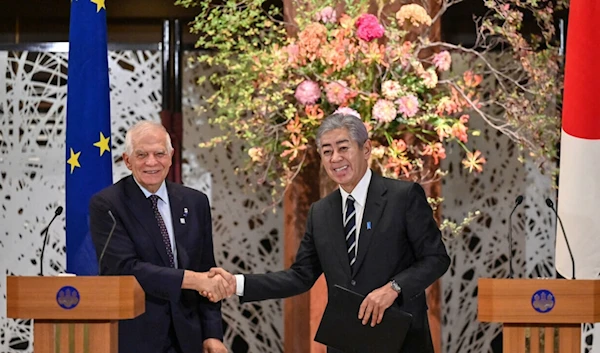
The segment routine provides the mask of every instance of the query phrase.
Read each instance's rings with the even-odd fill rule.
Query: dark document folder
[[[366,353],[370,352],[385,353],[399,353],[412,320],[412,315],[392,306],[385,311],[382,322],[374,327],[370,326],[370,319],[368,325],[363,325],[362,321],[358,319],[358,312],[364,296],[340,286],[335,285],[333,292],[329,294],[328,303],[314,340],[347,353]]]

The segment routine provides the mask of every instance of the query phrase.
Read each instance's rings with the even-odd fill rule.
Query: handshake
[[[212,302],[216,302],[229,297],[236,293],[237,286],[235,276],[221,268],[211,268],[209,272],[195,272],[186,270],[184,276],[184,282],[182,288],[192,289],[195,290],[203,296],[207,298]]]

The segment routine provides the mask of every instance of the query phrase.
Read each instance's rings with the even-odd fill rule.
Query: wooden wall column
[[[308,212],[311,204],[319,199],[319,158],[315,149],[308,149],[306,165],[287,190],[284,199],[284,235],[285,239],[284,252],[284,267],[288,269],[293,262],[301,240],[304,234]],[[313,341],[319,323],[326,303],[326,288],[323,275],[311,290],[307,293],[284,300],[284,353],[325,353],[325,347]]]

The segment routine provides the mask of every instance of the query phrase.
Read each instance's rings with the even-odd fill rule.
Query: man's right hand
[[[229,297],[236,293],[237,287],[237,283],[234,275],[233,275],[222,268],[215,267],[217,268],[211,268],[208,274],[208,278],[217,278],[222,277],[228,284],[226,292],[226,297]],[[201,294],[210,298],[210,292],[201,292]]]
[[[217,302],[224,298],[230,296],[227,294],[236,288],[231,289],[229,282],[219,275],[215,275],[209,276],[209,272],[195,272],[187,269],[184,273],[182,288],[195,290],[213,302]]]
[[[202,295],[206,297],[213,302],[217,302],[225,298],[230,296],[229,292],[231,291],[230,285],[227,280],[223,277],[219,275],[210,275],[210,272],[205,272],[201,273],[198,273],[198,287],[196,290]]]

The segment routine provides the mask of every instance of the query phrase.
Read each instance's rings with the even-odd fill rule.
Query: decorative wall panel
[[[0,52],[0,75],[5,79],[0,86],[0,206],[0,290],[2,294],[0,305],[0,352],[31,352],[31,321],[6,320],[6,275],[38,275],[42,239],[40,232],[50,220],[57,206],[64,206],[65,134],[66,65],[67,57],[65,53]],[[56,219],[49,233],[49,242],[45,254],[45,275],[63,272],[65,262],[64,215]]]
[[[460,222],[469,211],[481,210],[481,216],[468,227],[464,235],[446,242],[452,261],[451,267],[442,279],[443,295],[442,343],[444,353],[489,352],[501,342],[501,326],[497,324],[482,324],[477,321],[477,279],[483,277],[500,278],[509,277],[509,263],[508,218],[518,195],[524,195],[524,202],[514,213],[512,218],[513,230],[512,237],[514,277],[522,278],[555,277],[554,258],[554,249],[556,218],[553,212],[545,203],[547,196],[556,203],[557,192],[552,188],[550,176],[542,174],[532,162],[519,163],[518,158],[518,147],[506,137],[474,117],[470,121],[471,128],[480,130],[482,136],[469,140],[469,148],[481,150],[487,160],[483,173],[477,175],[468,173],[461,164],[464,154],[460,148],[449,149],[442,167],[450,172],[443,182],[442,193],[445,200],[442,211],[443,217]],[[582,352],[600,352],[599,344],[592,350],[592,325],[586,325],[583,336]],[[461,62],[455,61],[452,66],[458,67]]]
[[[443,338],[445,353],[474,352],[486,352],[501,329],[498,324],[482,324],[477,321],[477,280],[481,277],[503,278],[509,275],[508,250],[508,217],[518,195],[522,194],[526,199],[513,215],[513,266],[516,277],[554,277],[553,256],[554,216],[544,203],[544,197],[553,196],[549,181],[528,165],[521,165],[516,158],[517,148],[507,139],[472,119],[471,124],[482,130],[482,138],[473,140],[472,146],[483,152],[487,159],[483,174],[473,175],[465,171],[461,164],[462,153],[458,149],[449,153],[445,163],[450,172],[443,185],[442,193],[444,197],[443,217],[459,221],[470,211],[481,210],[481,216],[469,226],[465,234],[446,243],[452,259],[451,268],[443,278]]]
[[[282,232],[283,226],[282,209],[270,210],[264,210],[270,198],[269,190],[259,188],[256,192],[251,192],[242,175],[236,173],[233,166],[238,164],[240,143],[227,147],[201,148],[197,145],[223,133],[219,128],[208,123],[208,119],[212,112],[207,110],[203,98],[215,91],[207,80],[200,87],[196,84],[198,77],[212,74],[207,68],[196,63],[188,65],[184,71],[183,97],[184,135],[183,176],[185,184],[210,193],[213,212],[213,228],[215,243],[215,255],[218,264],[233,273],[263,273],[283,269],[283,239]],[[241,305],[235,296],[223,302],[224,319],[229,328],[226,332],[226,338],[233,352],[283,352],[283,342],[282,301],[276,300]],[[183,60],[190,63],[194,60]]]

